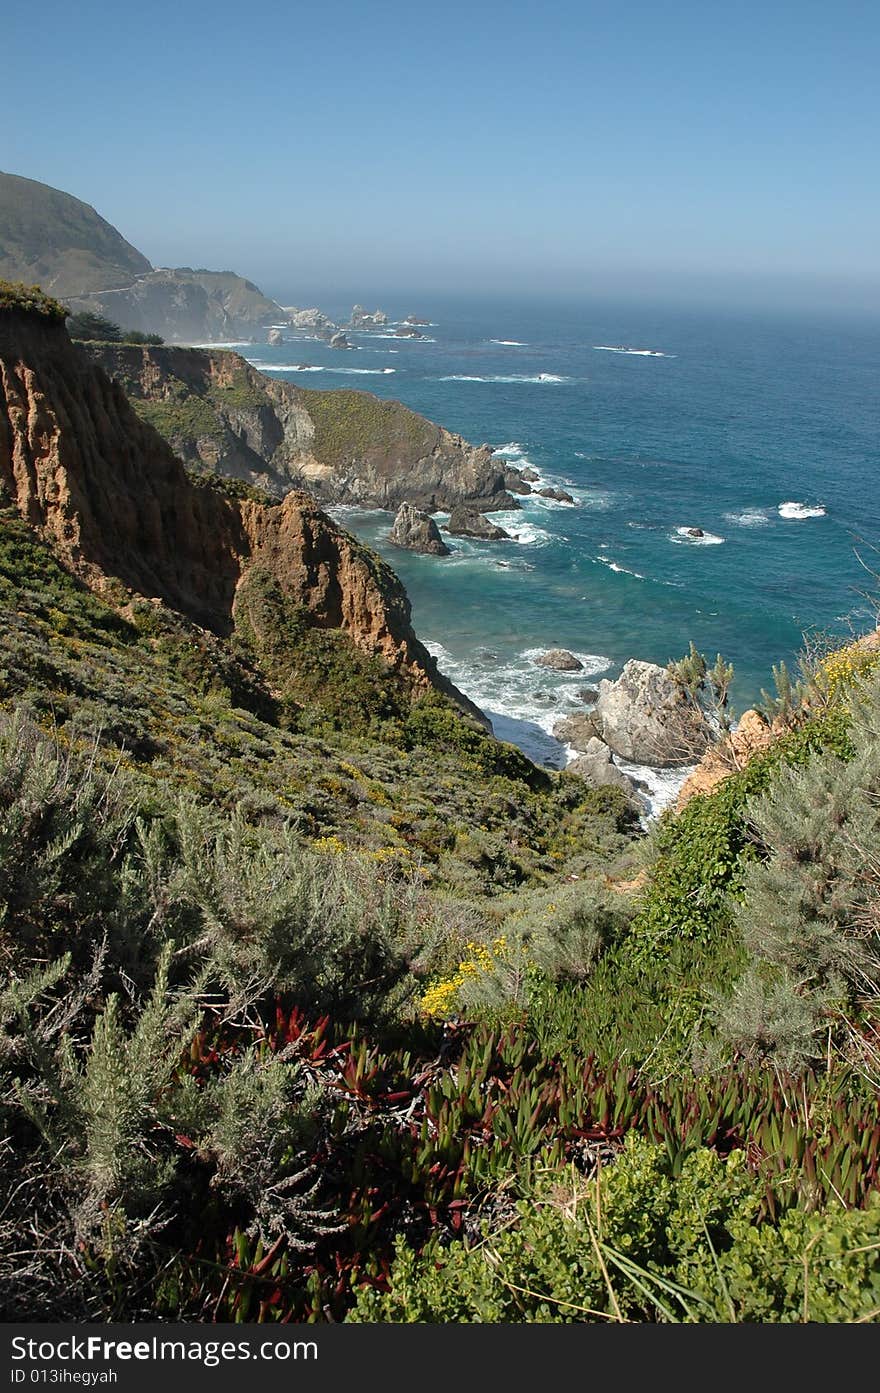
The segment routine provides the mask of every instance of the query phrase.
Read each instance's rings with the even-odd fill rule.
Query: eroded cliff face
[[[257,566],[270,573],[286,597],[306,608],[315,626],[343,629],[363,652],[380,655],[416,690],[434,686],[453,696],[466,710],[475,710],[437,671],[436,664],[412,631],[408,597],[396,576],[381,560],[327,517],[306,494],[291,492],[276,506],[227,497],[215,487],[194,482],[166,442],[134,413],[122,389],[70,342],[64,327],[18,311],[0,312],[0,487],[24,519],[53,546],[65,564],[94,589],[107,593],[117,580],[136,593],[158,599],[222,636],[234,628],[236,599],[247,575]]]
[[[354,504],[396,510],[404,501],[430,513],[464,504],[480,511],[519,507],[505,480],[514,474],[523,493],[531,492],[516,470],[494,456],[488,445],[474,446],[395,401],[387,401],[361,391],[307,389],[263,376],[238,355],[228,351],[104,344],[87,345],[91,358],[125,389],[140,414],[155,426],[183,459],[227,476],[248,480],[280,496],[292,487],[304,487],[321,502]]]

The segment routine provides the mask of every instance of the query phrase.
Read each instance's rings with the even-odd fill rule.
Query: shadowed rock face
[[[343,629],[359,649],[380,656],[416,690],[433,686],[448,693],[473,714],[477,710],[438,673],[435,662],[412,632],[407,594],[390,568],[331,520],[305,495],[291,491],[278,506],[232,497],[193,481],[165,441],[133,412],[124,392],[71,343],[63,326],[17,311],[0,312],[0,489],[39,535],[51,543],[66,566],[94,589],[108,592],[112,576],[140,595],[156,597],[221,636],[233,630],[237,590],[248,571],[256,565],[273,575],[283,593],[307,609],[315,626]]]
[[[427,512],[450,511],[460,503],[479,512],[520,507],[504,482],[519,478],[518,472],[494,456],[486,444],[476,447],[400,404],[359,391],[307,389],[262,375],[237,354],[228,351],[90,343],[86,348],[93,360],[124,388],[140,415],[156,427],[182,459],[230,477],[246,480],[280,496],[292,487],[305,488],[321,502],[353,504],[395,510],[405,501]]]

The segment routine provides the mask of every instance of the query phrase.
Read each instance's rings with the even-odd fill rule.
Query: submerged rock
[[[583,663],[573,654],[568,650],[556,648],[546,651],[534,660],[536,665],[560,671],[583,671]]]
[[[485,540],[510,540],[510,534],[503,528],[491,522],[476,510],[460,505],[453,508],[446,530],[450,535],[470,537]]]
[[[706,714],[664,668],[651,663],[629,660],[617,681],[604,680],[600,682],[598,699],[592,716],[597,732],[617,755],[632,762],[660,768],[690,764],[702,756],[711,742],[713,732]]]
[[[588,705],[594,705],[598,699],[599,693],[597,688],[589,687],[585,687],[578,690],[577,695],[581,701]]]
[[[394,521],[388,540],[396,546],[416,552],[441,556],[449,555],[449,549],[443,541],[436,524],[430,516],[406,502],[401,504]]]
[[[698,527],[689,527],[684,531],[686,536],[699,539],[705,536],[704,530]]]

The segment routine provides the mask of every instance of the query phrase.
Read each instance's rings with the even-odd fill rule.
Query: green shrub
[[[475,1241],[430,1246],[418,1257],[400,1240],[386,1291],[362,1290],[350,1320],[408,1322],[587,1322],[591,1321],[732,1322],[854,1321],[875,1318],[880,1299],[880,1202],[860,1212],[840,1208],[821,1213],[788,1212],[775,1223],[757,1223],[762,1188],[747,1171],[741,1151],[725,1159],[708,1150],[694,1151],[676,1175],[663,1149],[633,1141],[614,1164],[586,1184],[575,1170],[546,1174],[502,1223],[489,1223]]]

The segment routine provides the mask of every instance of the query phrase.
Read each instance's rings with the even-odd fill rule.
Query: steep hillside
[[[49,540],[70,570],[103,593],[112,577],[142,596],[155,597],[221,636],[233,632],[238,601],[257,571],[268,579],[286,603],[303,609],[312,625],[343,630],[363,653],[379,656],[417,690],[434,686],[452,692],[463,707],[470,705],[437,673],[436,664],[412,632],[408,599],[391,569],[318,510],[308,497],[291,492],[279,506],[235,498],[191,480],[164,440],[133,412],[122,390],[71,343],[61,321],[46,314],[10,309],[0,312],[0,482],[19,513],[42,538]]]
[[[505,476],[517,472],[495,458],[487,446],[475,447],[396,402],[381,400],[366,392],[311,390],[268,378],[232,352],[90,344],[87,352],[125,390],[139,414],[154,426],[185,461],[218,473],[250,482],[279,495],[299,484],[320,500],[395,509],[404,500],[431,511],[465,503],[487,510],[520,506],[505,487]]]
[[[278,305],[264,296],[254,284],[231,272],[194,271],[189,268],[162,268],[150,271],[127,286],[96,291],[72,300],[74,308],[101,314],[130,329],[161,334],[164,338],[188,343],[215,340],[247,339],[255,335],[264,340],[266,324],[286,322],[287,317]]]
[[[187,268],[154,269],[147,258],[91,207],[65,192],[20,176],[0,173],[0,278],[34,284],[66,300],[75,310],[88,310],[110,318],[127,329],[156,333],[173,340],[195,341],[263,336],[265,324],[287,321],[285,312],[250,282],[232,272],[217,272]]]
[[[149,261],[89,205],[66,193],[28,178],[0,172],[0,278],[41,284],[46,291],[65,298],[85,295],[92,291],[127,285],[152,269]]]

